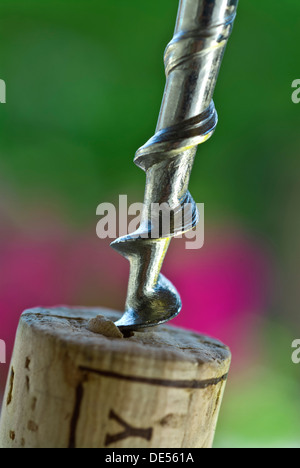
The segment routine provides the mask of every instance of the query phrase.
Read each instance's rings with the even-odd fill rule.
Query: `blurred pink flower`
[[[271,289],[271,262],[269,252],[257,242],[238,231],[228,231],[222,227],[222,236],[210,235],[203,249],[196,251],[183,251],[184,245],[181,245],[182,252],[177,247],[176,254],[170,255],[170,259],[166,263],[165,273],[174,283],[181,294],[183,305],[182,313],[174,320],[174,324],[214,336],[224,341],[237,354],[240,350],[246,338],[251,336],[258,316],[267,312],[270,305]]]
[[[46,235],[39,240],[23,235],[2,238],[0,248],[0,308],[1,338],[7,342],[9,358],[12,349],[15,333],[20,315],[24,309],[37,306],[48,306],[60,304],[102,306],[123,310],[125,303],[129,263],[109,248],[109,242],[101,241],[89,234],[75,237],[63,229],[60,235],[47,239]],[[270,267],[269,256],[257,243],[238,232],[230,232],[221,239],[211,235],[203,249],[196,251],[184,250],[184,241],[174,241],[165,263],[165,273],[174,283],[182,296],[183,311],[173,323],[188,328],[215,336],[224,341],[239,355],[241,347],[247,336],[252,338],[255,314],[260,314],[267,311],[270,291]],[[3,367],[0,376],[3,385]]]

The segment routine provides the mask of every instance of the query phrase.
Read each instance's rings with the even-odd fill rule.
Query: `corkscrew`
[[[180,0],[179,8],[174,36],[165,53],[166,85],[161,109],[155,135],[142,147],[136,152],[135,164],[146,172],[146,184],[144,204],[140,226],[136,232],[118,239],[111,244],[113,248],[130,261],[130,272],[125,313],[116,324],[122,331],[132,331],[164,323],[178,315],[182,306],[180,296],[172,284],[160,272],[171,239],[194,228],[199,220],[197,206],[188,190],[189,181],[198,145],[209,139],[216,128],[218,117],[212,98],[225,49],[232,30],[238,4],[238,0]],[[163,222],[164,209],[169,212],[170,224]],[[153,206],[162,208],[153,215]]]

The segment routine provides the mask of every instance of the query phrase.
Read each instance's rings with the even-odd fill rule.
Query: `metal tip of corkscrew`
[[[197,207],[188,190],[190,176],[198,145],[206,141],[213,133],[217,124],[217,114],[212,99],[219,70],[226,45],[232,30],[238,4],[238,0],[180,0],[178,15],[174,38],[166,49],[165,64],[167,79],[163,102],[155,135],[136,153],[135,164],[146,172],[146,186],[144,206],[139,229],[134,233],[114,241],[112,247],[130,261],[130,274],[125,313],[115,324],[123,331],[133,331],[165,323],[178,315],[182,307],[180,297],[173,285],[160,273],[163,261],[172,238],[194,228],[198,221]],[[172,222],[164,232],[160,216],[153,217],[151,210],[153,204],[160,206],[164,204],[182,221],[178,224]],[[190,206],[188,216],[183,216],[186,206]]]
[[[152,327],[162,324],[176,317],[179,313],[182,307],[180,298],[177,292],[170,282],[162,275],[160,275],[156,290],[150,293],[149,297],[145,297],[141,303],[137,304],[135,308],[131,308],[126,311],[120,320],[115,323],[121,331],[129,331],[140,330],[145,328]]]
[[[125,312],[121,319],[116,322],[121,331],[132,331],[155,326],[166,322],[176,317],[179,313],[182,306],[180,296],[169,280],[161,274],[157,277],[155,277],[157,269],[153,264],[160,261],[164,254],[167,247],[164,243],[169,244],[169,239],[164,240],[139,239],[141,232],[139,231],[136,238],[132,235],[118,240],[112,243],[112,247],[127,258],[130,262],[130,278]],[[142,244],[137,248],[136,243]]]

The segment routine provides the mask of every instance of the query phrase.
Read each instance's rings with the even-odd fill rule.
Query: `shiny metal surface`
[[[181,0],[173,39],[167,47],[165,55],[165,65],[167,80],[156,133],[136,154],[134,163],[146,172],[146,185],[144,205],[140,227],[136,232],[113,242],[111,246],[130,261],[130,273],[125,313],[121,319],[116,323],[120,329],[129,331],[157,325],[175,317],[181,310],[180,296],[171,283],[160,273],[163,261],[172,237],[194,228],[199,219],[197,207],[188,190],[190,176],[198,145],[206,141],[213,133],[217,124],[217,114],[212,99],[222,59],[235,19],[238,0]],[[153,207],[154,203],[161,204],[165,203],[176,215],[183,213],[185,204],[189,204],[189,213],[180,224],[174,222],[164,231],[161,215],[153,216]]]

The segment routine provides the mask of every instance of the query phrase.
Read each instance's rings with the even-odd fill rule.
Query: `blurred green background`
[[[178,4],[177,0],[112,0],[42,0],[0,0],[0,76],[7,84],[7,104],[0,106],[0,338],[6,340],[10,355],[19,315],[25,307],[60,303],[102,305],[122,309],[125,298],[128,267],[108,246],[108,242],[96,238],[96,207],[103,202],[117,202],[119,194],[128,194],[129,202],[143,201],[145,176],[132,162],[135,151],[154,133],[165,81],[162,57],[166,44],[172,37]],[[213,138],[199,149],[190,185],[194,200],[206,203],[206,245],[201,251],[185,251],[183,244],[173,244],[166,262],[166,271],[182,294],[184,308],[178,324],[214,335],[228,343],[233,351],[233,363],[216,438],[215,447],[300,447],[299,367],[291,363],[291,342],[300,336],[299,242],[300,230],[298,201],[300,192],[299,127],[300,106],[291,103],[292,81],[300,77],[297,48],[300,26],[300,4],[298,0],[286,0],[282,2],[241,0],[234,32],[227,50],[215,94],[220,123]],[[8,366],[0,366],[1,392]]]

